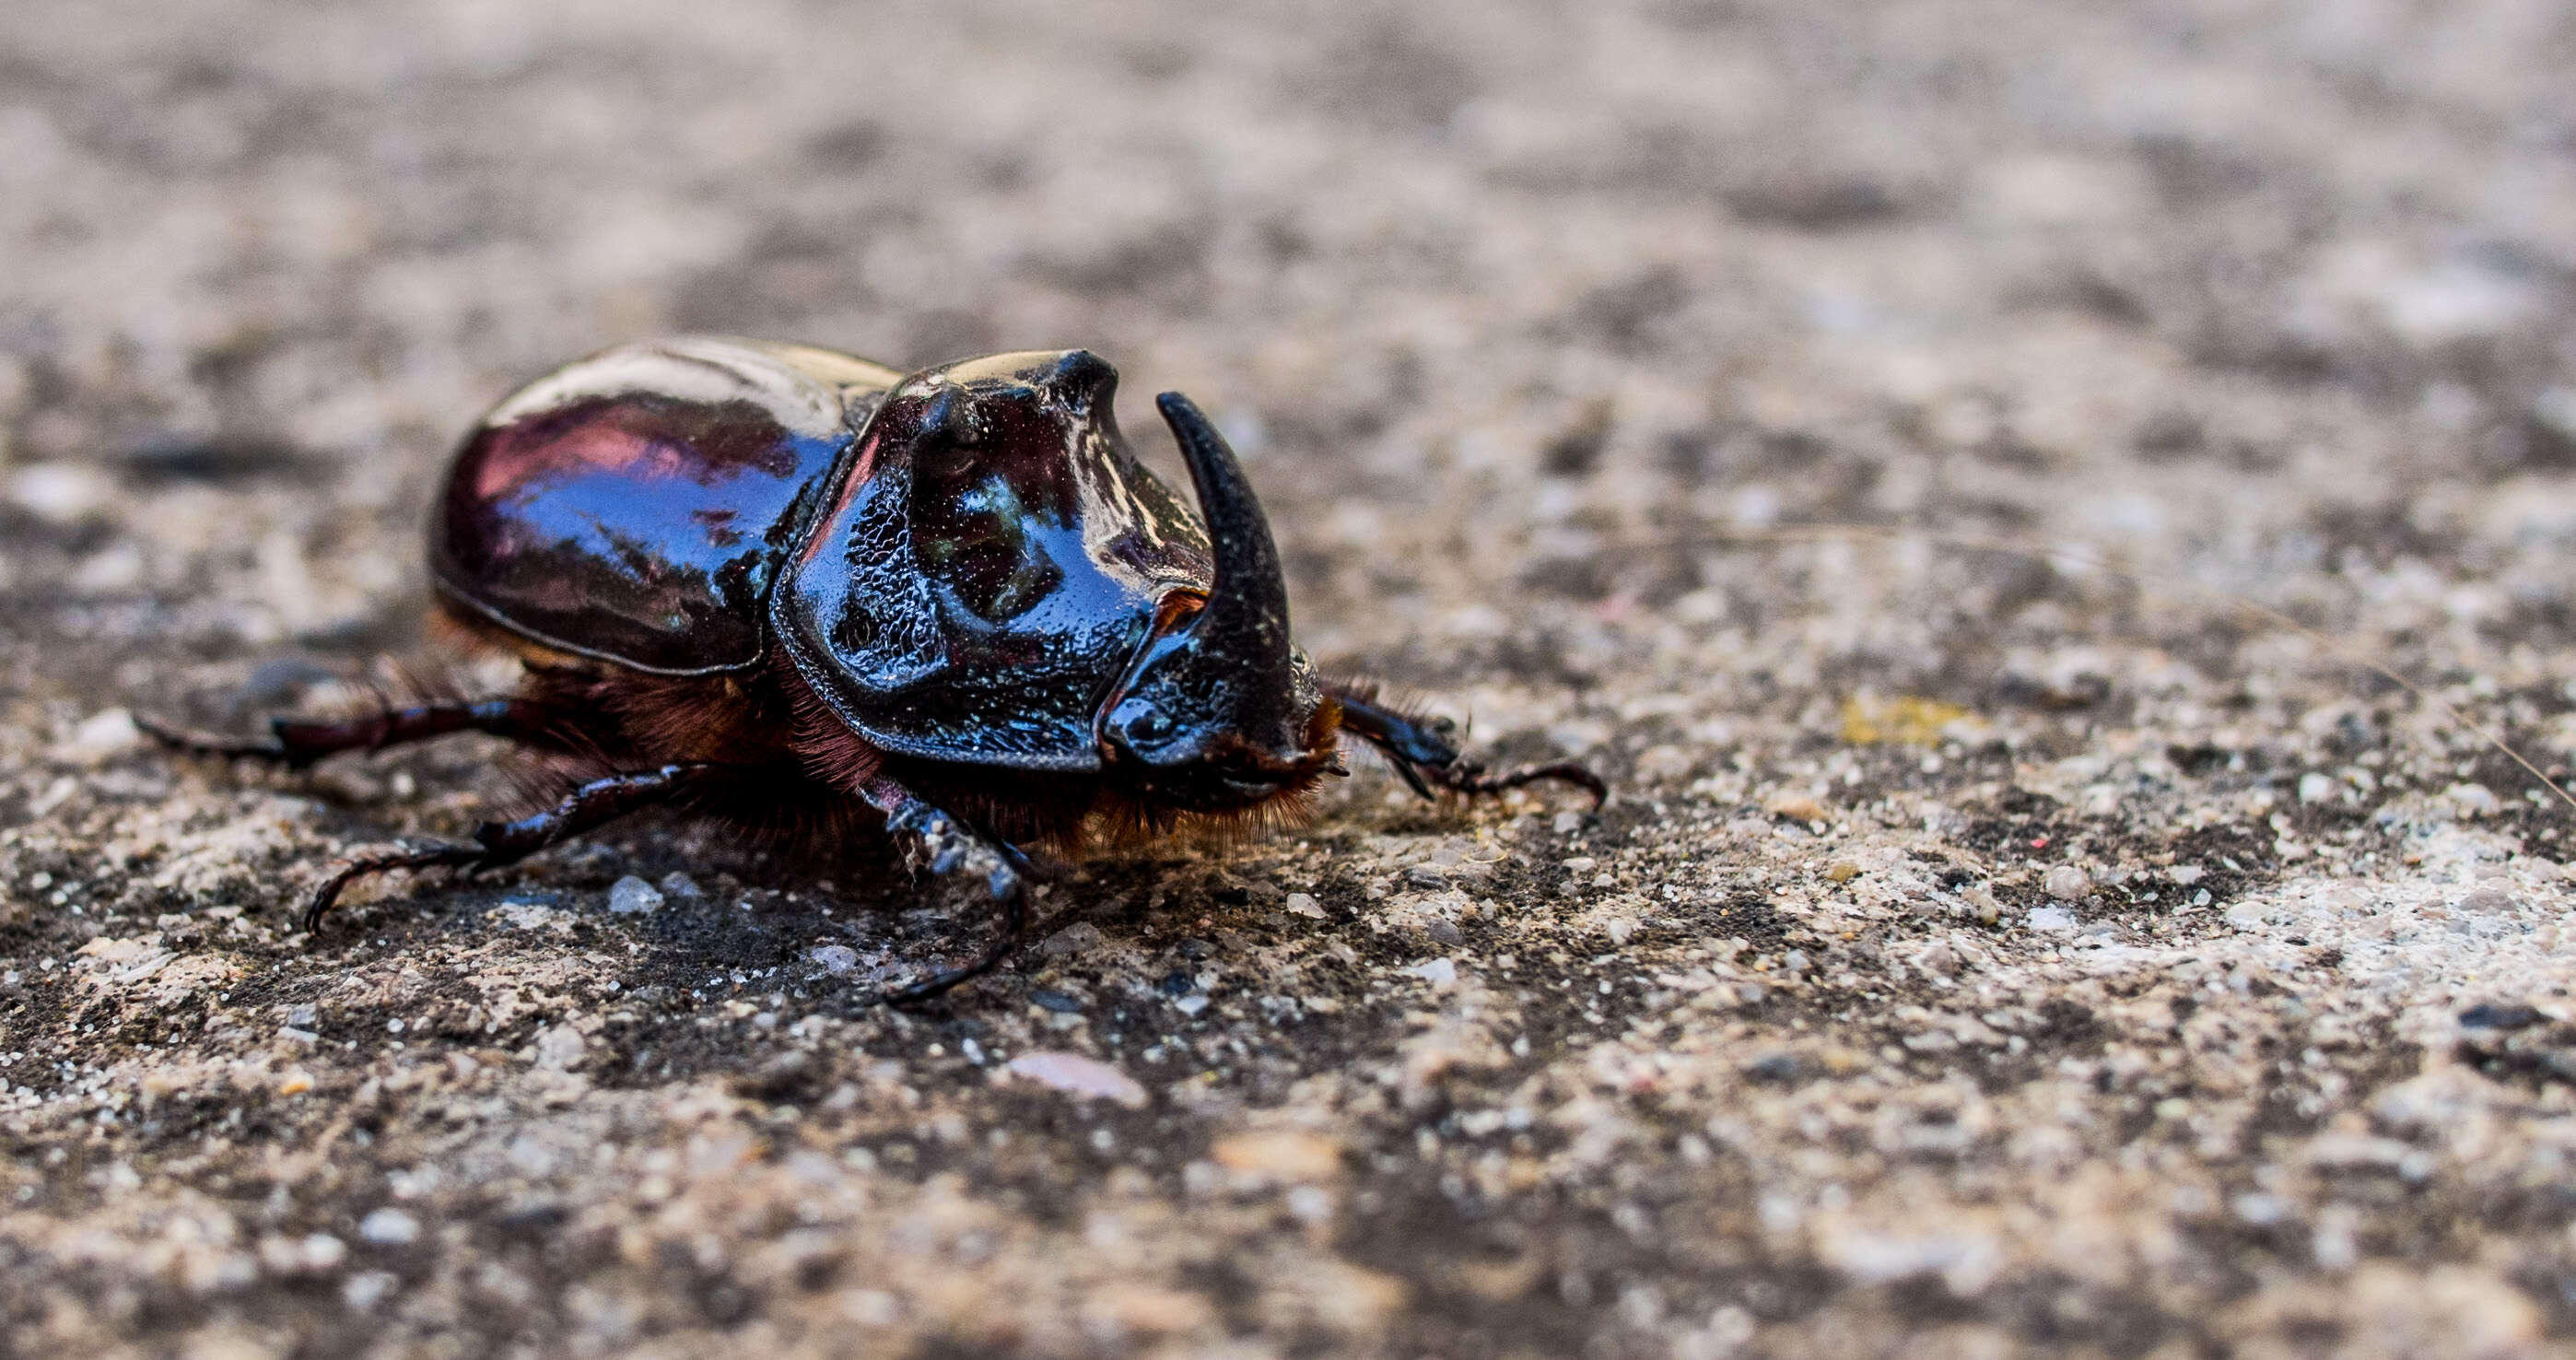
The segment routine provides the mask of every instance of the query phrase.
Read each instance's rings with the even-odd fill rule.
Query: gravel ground
[[[1853,3],[872,5],[159,4],[9,5],[0,38],[0,1347],[16,1355],[2378,1356],[2576,1354],[2576,974],[2565,938],[2571,810],[2439,709],[2447,703],[2556,772],[2576,755],[2576,20],[2562,3]],[[868,1006],[875,985],[958,946],[949,900],[899,879],[829,880],[682,827],[639,826],[472,885],[397,881],[312,939],[288,908],[333,856],[404,834],[452,834],[514,795],[478,738],[290,777],[167,760],[137,744],[133,712],[220,725],[362,701],[384,655],[421,665],[419,522],[445,448],[488,401],[573,354],[681,328],[801,338],[907,364],[981,350],[1088,344],[1145,391],[1186,388],[1237,434],[1288,552],[1301,631],[1320,661],[1418,691],[1501,758],[1582,757],[1618,786],[1598,818],[1557,793],[1433,809],[1366,769],[1293,833],[1099,863],[1048,891],[1046,936],[1005,974],[909,1015]]]

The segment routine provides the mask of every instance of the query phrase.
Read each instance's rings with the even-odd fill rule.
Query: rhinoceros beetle
[[[1136,459],[1113,421],[1114,368],[1082,349],[971,358],[909,374],[825,349],[727,338],[684,337],[620,347],[567,366],[504,399],[462,443],[439,494],[428,546],[438,609],[472,639],[514,651],[525,665],[517,692],[490,699],[394,706],[340,721],[273,719],[267,741],[235,742],[154,725],[172,747],[304,767],[332,754],[479,730],[582,770],[579,784],[548,810],[476,827],[471,843],[416,846],[346,860],[317,888],[304,914],[312,930],[350,881],[394,870],[496,868],[647,806],[673,806],[757,829],[793,824],[841,835],[889,834],[933,874],[977,874],[1001,909],[997,937],[969,960],[888,995],[899,1002],[930,997],[997,965],[1024,930],[1029,842],[1074,848],[1099,831],[1161,832],[1192,821],[1256,818],[1294,805],[1339,764],[1342,733],[1370,743],[1416,792],[1485,793],[1544,779],[1607,792],[1591,772],[1565,763],[1491,774],[1458,755],[1445,726],[1401,712],[1363,685],[1324,682],[1292,640],[1282,567],[1265,517],[1230,447],[1199,409],[1178,392],[1157,399],[1193,478],[1200,519]]]

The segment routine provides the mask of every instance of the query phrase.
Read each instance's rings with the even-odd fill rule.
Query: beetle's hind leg
[[[374,751],[463,731],[479,731],[530,744],[543,743],[548,732],[547,711],[539,705],[518,697],[475,701],[437,702],[398,707],[389,705],[356,717],[326,721],[278,717],[271,719],[268,741],[240,740],[183,730],[138,715],[135,725],[168,749],[190,754],[267,760],[301,771],[331,755],[354,750]]]
[[[1563,762],[1488,773],[1480,763],[1463,758],[1449,741],[1454,728],[1445,721],[1417,719],[1376,702],[1372,695],[1337,687],[1332,691],[1342,710],[1342,726],[1374,745],[1415,792],[1429,799],[1435,787],[1468,795],[1487,794],[1542,781],[1569,783],[1592,794],[1596,811],[1607,800],[1608,786],[1600,776],[1578,763]]]
[[[954,816],[934,806],[895,781],[880,775],[862,782],[859,790],[866,801],[884,813],[888,832],[907,841],[932,874],[980,873],[1001,912],[995,937],[969,962],[883,994],[880,1000],[897,1005],[926,1001],[994,969],[1014,951],[1025,932],[1030,881],[1039,875],[1026,854],[1009,842],[977,833]]]
[[[447,843],[357,858],[343,864],[317,888],[304,913],[303,926],[309,932],[316,931],[346,885],[359,878],[400,869],[453,867],[472,872],[505,866],[634,811],[672,800],[686,790],[693,779],[714,767],[696,764],[673,764],[649,771],[613,775],[584,783],[551,808],[516,820],[483,822],[474,831],[472,844]]]

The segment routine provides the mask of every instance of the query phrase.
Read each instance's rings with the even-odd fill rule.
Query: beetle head
[[[1187,462],[1212,544],[1215,573],[1211,593],[1170,592],[1157,609],[1152,635],[1100,711],[1096,737],[1105,769],[1133,794],[1158,804],[1196,811],[1223,811],[1249,807],[1310,784],[1333,764],[1333,724],[1311,666],[1292,643],[1286,588],[1276,546],[1255,495],[1229,446],[1195,405],[1179,393],[1164,393],[1157,403]]]

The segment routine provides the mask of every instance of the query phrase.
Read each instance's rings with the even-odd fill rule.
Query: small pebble
[[[1017,1080],[1031,1082],[1083,1098],[1104,1099],[1131,1109],[1144,1107],[1150,1100],[1145,1088],[1118,1068],[1100,1060],[1082,1054],[1060,1051],[1041,1051],[1020,1054],[1002,1067],[1003,1076]]]
[[[684,899],[696,899],[703,896],[703,891],[695,881],[683,872],[675,871],[662,877],[659,883],[660,891],[667,896]]]
[[[2238,1218],[2250,1225],[2263,1226],[2279,1222],[2288,1216],[2288,1205],[2277,1196],[2259,1192],[2249,1192],[2237,1196],[2231,1204]]]
[[[120,707],[105,710],[80,723],[73,733],[72,745],[82,754],[94,758],[103,758],[130,750],[142,744],[142,735],[128,710]]]
[[[315,1233],[309,1235],[298,1244],[297,1255],[302,1268],[310,1271],[321,1272],[336,1269],[346,1258],[347,1248],[338,1238],[326,1233]]]
[[[551,1026],[539,1034],[535,1043],[537,1060],[542,1067],[569,1070],[583,1065],[587,1051],[587,1041],[577,1028],[567,1022]]]
[[[1802,794],[1784,793],[1773,796],[1764,803],[1764,810],[1769,816],[1805,823],[1827,821],[1827,811],[1815,798]]]
[[[664,893],[638,876],[628,875],[616,881],[609,893],[609,908],[612,913],[621,915],[648,914],[656,911],[665,903]]]
[[[2027,924],[2031,930],[2047,933],[2072,933],[2078,928],[2078,922],[2072,913],[2061,907],[2046,906],[2032,909],[2028,915]]]
[[[398,1286],[398,1278],[389,1272],[369,1271],[354,1275],[345,1282],[342,1289],[343,1300],[352,1309],[363,1311],[371,1309]]]
[[[1238,1133],[1215,1140],[1209,1150],[1210,1161],[1227,1170],[1278,1181],[1315,1181],[1337,1176],[1341,1170],[1341,1148],[1331,1139],[1315,1133],[1291,1130]]]
[[[837,976],[849,973],[857,966],[859,956],[856,951],[846,946],[834,944],[817,947],[810,951],[809,958],[829,974]]]
[[[2044,881],[2044,889],[2049,897],[2062,901],[2079,901],[2089,895],[2093,886],[2091,878],[2083,868],[2068,863],[2051,867]]]
[[[366,1216],[359,1225],[359,1235],[369,1243],[386,1246],[410,1244],[420,1235],[420,1225],[417,1219],[402,1210],[387,1207],[377,1209]]]
[[[1037,952],[1048,957],[1062,957],[1081,953],[1099,946],[1105,940],[1098,928],[1088,923],[1077,923],[1051,935],[1037,945]]]
[[[2520,1004],[2481,1003],[2461,1012],[2457,1020],[2465,1028],[2480,1028],[2502,1030],[2516,1030],[2543,1023],[2547,1017],[2531,1006]]]
[[[2456,783],[2446,789],[2443,796],[2458,809],[2462,816],[2472,818],[2484,817],[2496,813],[2501,802],[2491,790],[2478,783]]]
[[[1773,1053],[1754,1060],[1743,1069],[1746,1076],[1756,1082],[1784,1083],[1796,1080],[1802,1073],[1802,1064],[1794,1053]]]
[[[1283,905],[1285,910],[1291,914],[1318,920],[1326,919],[1326,914],[1315,897],[1307,892],[1288,893]]]

